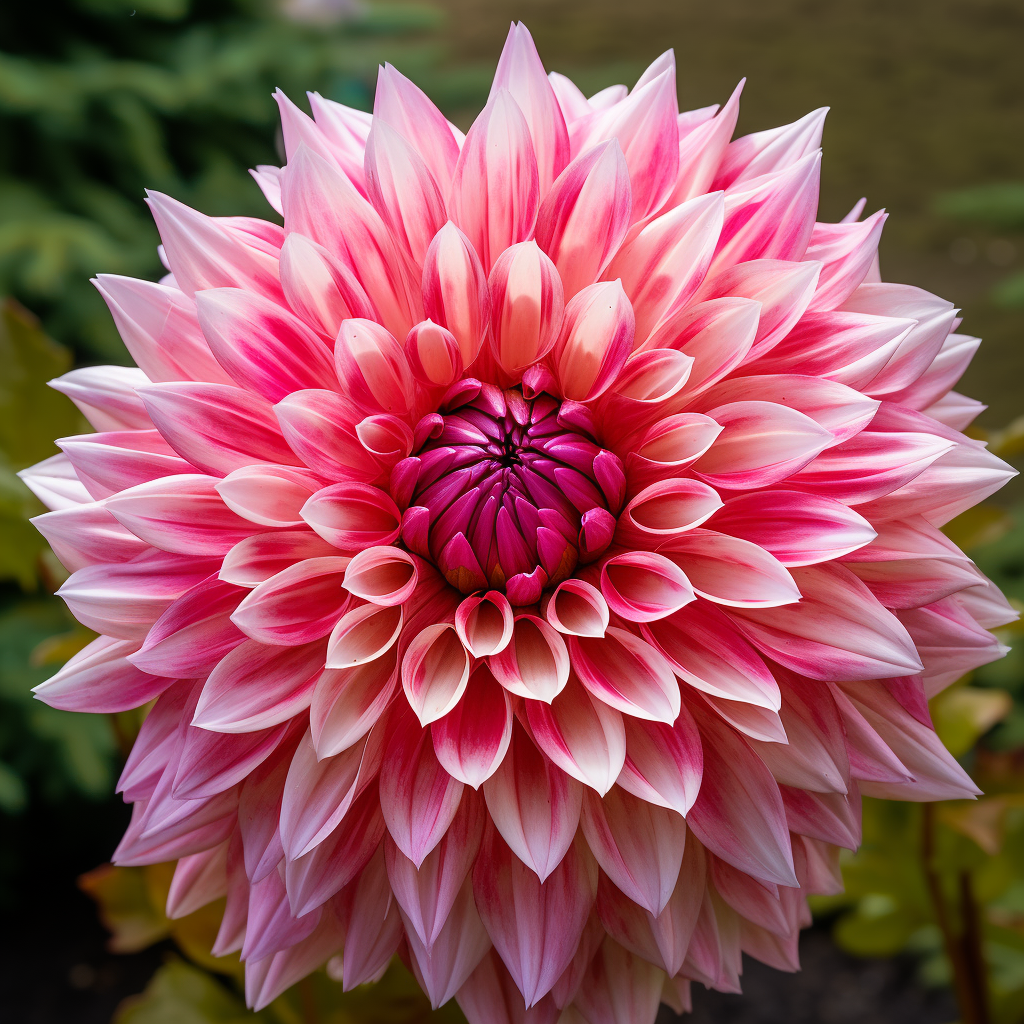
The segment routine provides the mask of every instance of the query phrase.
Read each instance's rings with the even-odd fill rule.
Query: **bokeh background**
[[[237,966],[208,957],[209,914],[171,924],[161,914],[168,871],[102,868],[128,815],[111,792],[140,716],[89,717],[51,711],[28,693],[89,639],[51,595],[65,575],[26,521],[41,510],[14,473],[55,451],[51,440],[87,429],[72,406],[44,384],[73,365],[127,360],[89,276],[100,271],[157,278],[156,235],[142,201],[145,187],[166,191],[210,214],[273,216],[245,169],[279,161],[272,90],[279,85],[297,101],[307,88],[369,110],[378,62],[399,64],[464,129],[478,111],[511,19],[527,21],[548,68],[572,75],[588,93],[616,82],[632,83],[661,50],[675,47],[683,109],[719,102],[746,76],[739,133],[785,124],[827,104],[820,220],[839,220],[860,197],[891,212],[880,249],[883,276],[938,292],[963,308],[964,330],[985,340],[960,389],[989,404],[977,427],[1005,459],[1018,460],[1024,450],[1024,7],[1023,0],[433,0],[428,6],[325,0],[24,0],[0,4],[0,449],[0,1022],[162,1024],[458,1020],[457,1012],[431,1014],[398,966],[377,989],[344,997],[325,976],[299,987],[258,1016],[247,1014],[236,993]],[[1024,636],[1006,660],[953,687],[932,709],[941,733],[989,795],[975,804],[916,808],[869,802],[865,810],[865,848],[846,863],[847,896],[823,904],[803,946],[805,972],[795,978],[748,965],[745,997],[697,993],[693,1022],[1011,1024],[1024,1020]],[[986,507],[951,524],[951,532],[1016,599],[1024,599],[1024,490],[1014,481]]]

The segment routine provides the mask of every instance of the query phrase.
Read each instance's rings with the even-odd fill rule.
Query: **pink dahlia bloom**
[[[691,982],[738,991],[742,952],[793,970],[808,894],[838,890],[837,849],[857,847],[860,794],[921,800],[971,796],[977,790],[932,731],[926,698],[1003,650],[988,630],[1015,617],[1002,596],[938,528],[1000,486],[1013,471],[961,432],[981,406],[950,391],[975,351],[949,303],[914,287],[879,282],[875,253],[884,214],[816,224],[822,113],[733,141],[739,89],[724,107],[679,113],[672,54],[659,57],[631,91],[615,86],[587,99],[566,77],[545,74],[527,30],[512,27],[487,105],[465,137],[393,67],[380,71],[373,117],[312,95],[313,120],[279,95],[288,164],[253,174],[284,222],[207,217],[159,193],[150,197],[170,275],[159,284],[102,275],[97,283],[138,366],[77,369],[56,382],[96,426],[25,476],[51,510],[36,522],[72,574],[60,593],[80,622],[102,634],[37,692],[55,707],[109,713],[154,702],[119,783],[134,816],[114,859],[125,866],[178,859],[168,907],[173,917],[227,895],[215,953],[242,952],[249,1001],[258,1008],[324,961],[346,988],[376,978],[397,953],[436,1005],[455,997],[472,1023],[553,1022],[565,1008],[591,1024],[651,1024],[660,1001],[686,1008]]]

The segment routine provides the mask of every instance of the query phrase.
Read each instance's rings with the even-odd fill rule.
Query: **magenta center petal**
[[[442,410],[442,423],[415,456],[417,477],[403,522],[403,541],[413,550],[434,562],[451,584],[466,594],[485,588],[503,590],[514,605],[534,604],[544,591],[568,577],[581,559],[590,561],[608,546],[610,531],[596,548],[587,535],[581,545],[581,529],[597,515],[609,520],[618,514],[621,497],[610,485],[605,466],[620,461],[581,429],[568,429],[559,421],[560,402],[546,393],[528,400],[519,389],[505,390],[485,384],[469,402],[463,399],[473,392],[465,392]]]

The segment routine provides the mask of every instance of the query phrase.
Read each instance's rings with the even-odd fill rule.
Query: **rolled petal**
[[[489,281],[491,300],[491,342],[496,360],[505,372],[514,376],[544,357],[555,345],[562,322],[564,308],[562,286],[555,267],[534,241],[512,245],[501,253],[494,265]]]
[[[507,598],[499,591],[490,591],[485,594],[471,596],[463,600],[457,609],[455,623],[457,632],[465,647],[474,658],[481,658],[499,653],[506,648],[513,635],[514,615]]]
[[[548,623],[533,615],[521,614],[516,618],[511,640],[505,648],[488,659],[489,667],[504,688],[519,696],[550,703],[565,686],[570,673],[570,655],[562,638]]]
[[[415,395],[415,388],[408,361],[402,348],[391,334],[372,320],[344,320],[340,327],[335,347],[335,362],[342,395],[363,414],[389,413],[401,417],[409,414]]]
[[[405,653],[402,664],[403,686],[410,705],[424,727],[444,717],[458,705],[468,685],[470,674],[470,657],[452,624],[440,623],[428,627],[415,636]]]
[[[547,621],[562,634],[581,636],[603,637],[609,625],[610,615],[608,606],[601,592],[591,584],[579,579],[562,581],[552,593],[546,607]]]
[[[425,314],[454,336],[459,346],[464,367],[469,366],[479,353],[487,327],[490,306],[486,272],[471,241],[456,225],[449,221],[436,234],[425,254],[422,283],[422,299]]]
[[[368,484],[353,482],[336,484],[312,493],[301,507],[301,518],[318,534],[339,550],[355,553],[368,547],[391,544],[398,537],[401,517],[398,507],[385,491]]]
[[[436,389],[446,389],[461,376],[464,366],[462,352],[458,340],[452,332],[428,319],[414,326],[406,338],[404,347],[412,375],[425,387]]]
[[[633,347],[634,325],[633,309],[622,288],[621,282],[591,285],[580,290],[567,304],[561,330],[551,355],[560,389],[565,399],[583,402],[596,398],[606,390],[618,376]]]
[[[667,617],[694,600],[694,592],[686,576],[677,563],[654,552],[633,551],[616,555],[604,562],[601,569],[601,589],[611,611],[630,622],[648,622]]]

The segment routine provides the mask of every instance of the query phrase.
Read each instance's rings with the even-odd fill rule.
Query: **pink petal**
[[[723,154],[734,132],[739,112],[739,98],[745,83],[745,79],[738,84],[727,102],[713,118],[699,125],[679,140],[679,169],[672,193],[665,205],[669,208],[712,190],[712,184]]]
[[[662,319],[643,344],[644,349],[670,348],[679,350],[695,360],[685,389],[692,394],[706,389],[733,370],[744,360],[755,340],[763,307],[754,299],[728,296],[687,305]]]
[[[199,584],[171,604],[151,628],[141,649],[131,655],[131,661],[138,669],[158,675],[176,678],[197,678],[211,671],[220,659],[246,638],[231,621],[231,617],[245,593],[243,589],[213,577]]]
[[[875,531],[871,524],[851,508],[832,498],[792,491],[776,490],[741,495],[728,500],[710,523],[715,529],[758,545],[773,555],[785,566],[811,564],[838,559],[874,540]]]
[[[789,168],[735,185],[725,193],[725,218],[713,264],[713,272],[757,259],[802,260],[809,244],[817,211],[821,154],[819,150],[809,154]]]
[[[379,768],[383,751],[380,737],[371,737],[336,755],[318,760],[311,736],[307,731],[301,740],[291,760],[284,788],[280,816],[280,831],[285,857],[294,861],[317,847],[342,823],[356,799],[374,779]]]
[[[528,1007],[535,1004],[547,994],[571,961],[590,912],[597,886],[597,868],[584,844],[573,844],[546,882],[541,882],[533,871],[513,855],[495,828],[489,824],[481,851],[473,871],[473,888],[477,906],[492,942],[523,996]]]
[[[562,395],[569,400],[583,402],[597,398],[615,381],[633,348],[634,322],[633,310],[619,281],[612,283],[590,285],[580,290],[567,304],[561,330],[551,355],[552,362]]]
[[[215,732],[240,733],[257,731],[283,722],[302,712],[309,704],[316,679],[322,670],[326,642],[319,642],[297,647],[268,646],[248,639],[224,658],[206,680],[192,724]]]
[[[469,1024],[555,1024],[560,1013],[551,996],[546,996],[532,1007],[527,1008],[522,993],[496,952],[491,948],[456,995],[456,999]]]
[[[513,635],[514,619],[512,608],[504,594],[496,590],[464,598],[456,612],[455,625],[459,636],[468,652],[476,659],[499,653],[507,647]]]
[[[686,828],[684,821],[675,811],[663,808],[636,797],[616,785],[602,799],[592,792],[585,793],[581,818],[583,832],[591,849],[603,870],[626,896],[656,916],[663,911],[674,891],[683,857]]]
[[[373,318],[378,314],[354,272],[333,256],[324,248],[298,232],[291,232],[287,237],[281,251],[281,269],[282,287],[288,304],[297,316],[326,339],[334,339],[343,320],[353,317]]]
[[[520,614],[515,621],[512,639],[502,651],[489,657],[488,664],[495,676],[505,689],[516,695],[550,703],[566,684],[570,669],[570,658],[564,642],[557,632],[546,622],[534,615]]]
[[[394,723],[394,731],[386,751],[380,777],[380,801],[389,833],[402,853],[418,867],[441,840],[455,817],[464,788],[463,784],[450,776],[437,760],[428,730],[421,728],[413,715],[407,713]]]
[[[398,640],[403,625],[403,612],[400,606],[383,607],[372,604],[362,604],[345,613],[338,621],[330,636],[326,660],[327,669],[348,669],[373,662],[384,655]]]
[[[775,557],[757,545],[741,539],[709,530],[693,530],[672,539],[660,550],[683,571],[697,594],[718,604],[744,608],[766,608],[789,604],[800,600],[800,593],[790,573]]]
[[[805,414],[787,406],[765,401],[737,401],[708,410],[708,415],[722,426],[722,432],[707,453],[696,462],[693,470],[711,485],[733,489],[759,488],[776,483],[799,471],[835,440],[834,435]]]
[[[700,730],[704,738],[704,769],[700,793],[687,818],[689,827],[705,847],[726,862],[758,879],[786,886],[796,885],[790,841],[781,795],[769,771],[741,738],[709,714],[700,713]]]
[[[271,527],[301,526],[304,522],[300,512],[312,493],[320,489],[320,483],[312,473],[285,466],[273,466],[257,464],[236,469],[215,486],[227,506],[237,514],[260,526]]]
[[[355,273],[366,295],[380,315],[382,324],[394,335],[403,337],[417,317],[418,296],[412,292],[407,272],[386,226],[378,214],[337,167],[302,145],[288,163],[283,184],[283,200],[286,231],[299,233],[321,245]]]
[[[439,110],[418,87],[389,64],[385,64],[379,71],[373,111],[374,117],[396,130],[414,147],[443,191],[447,191],[459,157],[459,146],[449,124]]]
[[[759,654],[743,637],[725,614],[706,601],[698,600],[682,613],[642,627],[642,635],[665,656],[682,680],[704,693],[734,701],[743,701],[777,711],[781,701],[778,685]]]
[[[453,335],[458,342],[464,366],[470,366],[479,352],[488,325],[489,305],[487,275],[471,242],[457,226],[449,221],[435,236],[425,254],[422,283],[422,299],[425,314]]]
[[[353,881],[372,859],[386,832],[379,801],[372,786],[354,800],[341,823],[314,848],[302,856],[286,862],[285,875],[289,903],[296,915],[308,914],[320,907]]]
[[[439,623],[427,627],[417,634],[407,648],[402,663],[402,678],[405,694],[421,725],[426,726],[444,717],[457,706],[465,693],[469,681],[471,660],[453,625],[449,623]]]
[[[632,717],[625,718],[626,738],[626,760],[617,781],[619,786],[638,798],[686,817],[698,796],[703,772],[703,757],[701,736],[693,719],[686,709],[682,709],[672,724],[644,722]]]
[[[292,393],[273,408],[288,444],[301,461],[322,476],[336,480],[375,481],[383,475],[380,463],[363,446],[351,421],[351,407],[334,391],[314,389]]]
[[[440,842],[418,868],[390,841],[385,841],[385,854],[389,881],[409,927],[422,945],[429,949],[441,932],[468,876],[480,845],[485,817],[482,800],[467,793],[448,831]]]
[[[415,931],[405,933],[412,956],[412,967],[418,981],[430,1000],[432,1007],[437,1008],[454,996],[461,988],[490,948],[490,941],[474,902],[472,884],[468,878],[458,893],[449,917],[429,948],[423,945]]]
[[[29,520],[46,540],[61,563],[70,572],[101,563],[126,562],[151,549],[147,544],[129,532],[100,503],[89,503],[64,508],[35,517]]]
[[[722,226],[723,199],[718,192],[693,199],[647,223],[639,233],[622,247],[609,265],[604,276],[609,279],[620,278],[636,314],[636,343],[641,345],[664,318],[688,302],[700,286],[708,270]]]
[[[490,818],[515,855],[544,882],[559,864],[572,843],[579,821],[583,790],[579,782],[564,773],[538,750],[522,727],[514,727],[511,744],[502,763],[484,784],[483,789]]]
[[[554,346],[561,326],[564,310],[562,285],[555,267],[534,241],[514,245],[502,252],[494,264],[489,280],[491,299],[491,343],[494,355],[503,371],[514,376],[544,357]]]
[[[249,245],[216,221],[159,192],[149,192],[147,201],[159,231],[170,269],[178,286],[189,296],[201,291],[226,287],[246,288],[253,292],[275,298],[280,295],[277,259],[253,245]]]
[[[58,439],[57,444],[68,457],[78,477],[93,498],[99,500],[126,488],[164,476],[191,472],[193,467],[175,455],[157,430],[136,430],[86,434]]]
[[[415,386],[406,356],[398,342],[382,327],[370,320],[351,319],[342,322],[335,346],[335,361],[341,394],[363,414],[389,413],[401,417],[409,415],[415,396]]]
[[[921,671],[921,662],[910,636],[892,613],[882,607],[863,583],[841,565],[825,564],[792,569],[792,575],[803,597],[798,604],[777,608],[738,608],[733,611],[734,621],[754,645],[788,668],[815,679],[869,679],[907,675]]]
[[[213,357],[199,327],[194,304],[180,289],[115,275],[99,274],[94,282],[107,304],[119,333],[133,359],[152,381],[196,380],[230,383],[230,379]]]
[[[398,679],[397,660],[393,652],[389,652],[374,661],[349,669],[326,669],[318,679],[311,699],[310,712],[311,734],[319,757],[324,758],[338,754],[356,742],[379,722],[396,692]]]
[[[744,136],[729,144],[719,167],[714,183],[715,188],[730,188],[738,183],[783,170],[792,166],[819,148],[825,119],[829,108],[818,108],[792,124]]]
[[[139,393],[153,421],[171,447],[199,470],[220,476],[256,463],[295,464],[299,461],[283,438],[272,407],[261,398],[239,388],[226,385],[188,382],[150,385],[140,389]]]
[[[301,518],[318,534],[338,549],[354,553],[368,547],[390,544],[398,538],[401,518],[398,508],[385,491],[368,484],[352,482],[336,484],[326,488],[316,490],[301,507]]]
[[[537,160],[526,119],[507,89],[498,88],[468,132],[453,177],[449,203],[453,221],[466,235],[480,257],[485,271],[489,271],[501,253],[511,245],[525,241],[533,231],[540,196]]]
[[[447,219],[442,191],[423,159],[399,132],[382,120],[376,120],[366,141],[365,162],[368,193],[372,203],[390,230],[393,238],[397,239],[416,264],[420,265],[431,240]]]
[[[511,701],[507,692],[493,677],[486,667],[481,664],[472,675],[464,698],[447,714],[433,723],[431,730],[435,752],[440,763],[453,778],[476,789],[493,775],[505,757],[511,739],[513,726]]]
[[[80,623],[101,633],[121,639],[142,641],[151,626],[177,598],[207,578],[216,568],[215,562],[150,550],[125,563],[91,565],[75,572],[57,591]]]
[[[36,697],[52,707],[68,711],[89,711],[95,713],[113,713],[140,707],[156,697],[171,685],[172,680],[143,672],[128,661],[126,656],[137,649],[139,643],[99,636],[75,655],[54,675],[32,689]]]
[[[151,429],[153,424],[135,389],[151,382],[146,374],[135,367],[106,366],[102,367],[86,367],[70,371],[49,383],[51,387],[70,398],[94,428],[99,431],[137,429]]]
[[[523,114],[530,132],[538,166],[540,195],[544,196],[569,161],[569,140],[567,128],[553,89],[546,76],[531,35],[524,24],[518,22],[511,27],[494,76],[489,99],[493,99],[499,90],[507,89]]]
[[[678,134],[676,124],[678,109],[674,68],[670,68],[636,89],[622,102],[599,114],[579,132],[574,125],[572,137],[574,151],[580,152],[605,140],[617,139],[629,171],[632,195],[632,222],[639,222],[662,207],[673,190],[679,166]]]
[[[343,583],[350,560],[342,557],[307,558],[288,567],[250,591],[232,615],[232,620],[248,637],[261,643],[293,646],[311,643],[329,634],[350,600]]]
[[[722,507],[722,500],[712,487],[697,480],[677,477],[654,482],[641,490],[627,505],[620,520],[617,532],[619,543],[654,548],[669,539],[701,525]],[[678,439],[669,437],[669,441],[655,449],[655,454],[666,454],[660,448]],[[685,431],[685,424],[681,424],[679,428]]]
[[[644,959],[626,950],[610,937],[605,940],[590,967],[574,1003],[588,1024],[654,1024],[660,1002],[665,973]]]
[[[604,638],[570,637],[569,645],[572,664],[584,685],[594,696],[629,716],[659,722],[674,722],[680,711],[680,697],[678,684],[666,659],[639,637],[618,628],[610,627]]]
[[[628,168],[617,141],[613,139],[593,147],[576,158],[558,177],[542,201],[537,217],[536,240],[558,269],[567,300],[597,280],[623,241],[629,225],[632,203]]]
[[[337,556],[337,549],[310,531],[275,531],[253,535],[239,542],[225,555],[219,575],[223,581],[250,588],[259,585],[298,561],[310,558]]]
[[[697,296],[698,300],[710,300],[723,297],[743,297],[760,302],[762,306],[757,332],[749,357],[753,359],[767,352],[784,338],[805,312],[813,296],[822,265],[812,261],[796,263],[775,259],[757,259],[713,271],[705,281]]]
[[[224,368],[238,384],[271,402],[276,402],[295,390],[334,386],[335,378],[328,351],[315,333],[291,313],[260,295],[238,289],[221,288],[204,291],[197,296],[197,307],[201,326],[213,353]]]
[[[63,512],[91,503],[91,496],[79,479],[66,455],[60,453],[17,473],[17,475],[35,496],[49,509]]]
[[[353,885],[354,889],[345,940],[345,949],[340,972],[345,991],[378,978],[384,973],[403,938],[402,918],[388,882],[383,848],[379,848]]]
[[[416,586],[419,575],[418,563],[415,557],[400,549],[384,546],[362,549],[349,563],[343,585],[354,595],[372,603],[383,606],[400,605],[411,595]]]
[[[866,278],[877,253],[878,244],[887,215],[881,210],[861,222],[830,224],[815,223],[804,259],[822,262],[823,267],[815,295],[809,307],[815,310],[835,309],[840,306]]]
[[[404,348],[412,374],[424,387],[435,389],[446,389],[461,377],[464,367],[462,353],[457,339],[452,332],[428,319],[412,327],[404,343]]]

